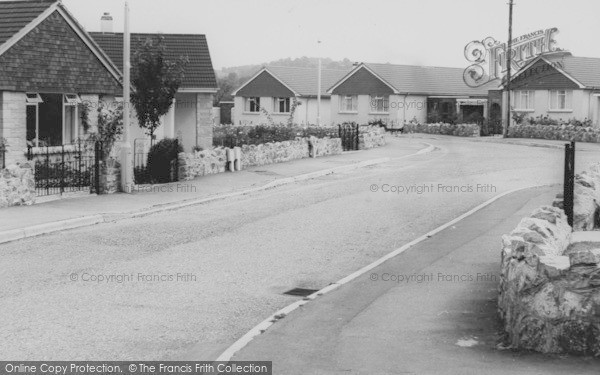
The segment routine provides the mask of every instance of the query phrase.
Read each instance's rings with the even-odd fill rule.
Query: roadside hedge
[[[273,142],[291,141],[299,137],[312,137],[323,138],[327,137],[334,138],[338,137],[338,126],[316,126],[312,125],[305,128],[297,125],[290,126],[284,125],[275,126],[267,125],[222,125],[213,125],[213,146],[231,147],[245,145],[255,145]]]

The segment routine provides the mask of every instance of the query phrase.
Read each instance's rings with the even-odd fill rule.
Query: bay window
[[[79,106],[83,103],[77,94],[50,94],[26,93],[26,106],[27,142],[30,147],[51,146],[57,146],[72,143],[78,139],[80,135],[79,127],[81,120],[79,117]]]

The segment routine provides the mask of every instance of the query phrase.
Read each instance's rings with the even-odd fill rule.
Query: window
[[[356,112],[357,110],[357,96],[353,96],[348,95],[344,96],[340,96],[340,112]]]
[[[251,97],[245,99],[245,111],[248,112],[259,112],[260,110],[260,98],[258,97]]]
[[[41,97],[38,93],[26,93],[26,138],[28,145],[36,147],[40,146],[38,137],[37,136],[39,133],[39,104],[44,102]]]
[[[381,96],[375,96],[371,95],[370,100],[371,112],[374,113],[386,113],[388,112],[389,104],[387,97]]]
[[[64,94],[63,97],[63,134],[62,138],[64,143],[71,143],[78,139],[79,133],[79,128],[78,113],[79,111],[78,104],[81,104],[82,102],[78,95],[74,94]]]
[[[549,105],[550,110],[563,110],[568,111],[571,109],[572,95],[572,91],[568,90],[550,90],[550,96],[549,94],[550,102],[550,107]]]
[[[290,111],[290,99],[289,97],[287,98],[275,98],[274,108],[274,112],[277,113],[289,113]]]
[[[524,90],[520,91],[515,91],[513,98],[513,106],[515,110],[534,110],[534,91],[530,90]]]

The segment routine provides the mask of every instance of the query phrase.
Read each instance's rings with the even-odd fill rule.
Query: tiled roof
[[[39,0],[35,1],[24,1],[0,1],[0,45],[4,44],[9,39],[41,14],[54,3],[57,2],[55,0],[49,1],[43,1]]]
[[[476,96],[487,96],[488,90],[497,88],[500,82],[498,81],[491,82],[478,88],[474,88],[467,86],[463,80],[464,68],[435,67],[371,63],[363,64],[370,69],[376,74],[401,93],[407,93],[435,95]]]
[[[563,70],[586,87],[591,88],[600,88],[600,58],[581,57],[573,56],[569,54],[554,54],[550,56],[543,56],[548,60],[561,62]]]
[[[268,66],[265,68],[298,94],[302,96],[316,96],[318,85],[318,70],[314,68],[290,67],[274,66]],[[321,74],[321,95],[330,95],[325,91],[348,73],[350,69],[343,70],[331,69],[322,69]]]
[[[185,75],[181,87],[184,88],[217,88],[216,79],[205,35],[195,34],[153,34],[131,33],[131,49],[133,54],[137,47],[149,38],[158,38],[159,35],[163,37],[166,51],[166,59],[176,60],[181,57],[187,57],[188,61],[185,70]],[[91,32],[89,33],[96,42],[106,53],[117,67],[122,70],[123,62],[123,33],[111,33]]]

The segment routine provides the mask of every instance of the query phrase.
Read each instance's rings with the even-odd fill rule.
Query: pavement
[[[524,190],[507,195],[342,286],[299,307],[287,315],[283,314],[271,327],[234,355],[232,360],[272,360],[274,373],[283,374],[558,374],[566,373],[597,374],[600,367],[600,359],[565,356],[555,356],[498,349],[501,329],[496,312],[499,260],[500,236],[511,231],[522,218],[538,207],[550,203],[556,192],[556,187],[544,187]]]
[[[130,194],[120,193],[100,196],[87,194],[35,204],[30,206],[16,206],[2,209],[0,217],[0,243],[7,242],[53,232],[150,214],[237,196],[294,182],[386,162],[392,159],[405,157],[428,150],[428,144],[422,140],[398,139],[388,137],[389,143],[384,147],[361,151],[345,152],[339,155],[310,159],[303,159],[290,162],[252,167],[233,173],[229,172],[205,176],[188,181],[142,187]]]

